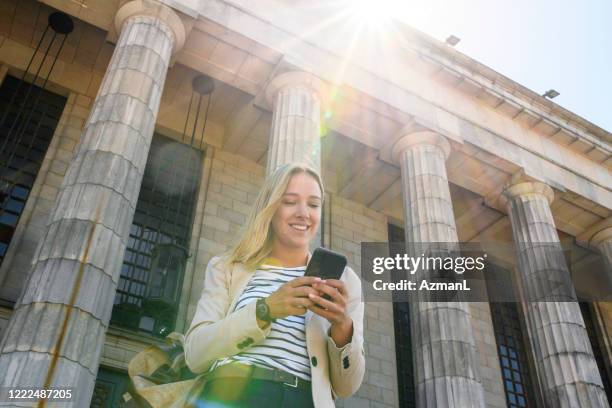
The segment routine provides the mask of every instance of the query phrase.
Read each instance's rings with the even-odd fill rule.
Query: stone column
[[[612,227],[607,227],[596,233],[589,241],[590,244],[599,250],[603,258],[606,268],[606,272],[609,278],[612,278]]]
[[[485,407],[484,392],[480,377],[480,368],[476,356],[476,346],[470,322],[468,304],[464,302],[428,302],[419,294],[411,303],[413,352],[416,374],[417,407],[453,407],[458,408]],[[399,164],[401,169],[406,241],[406,251],[415,256],[420,255],[422,246],[418,243],[445,243],[456,244],[458,240],[445,164],[450,152],[450,145],[444,137],[432,132],[426,131],[404,135],[393,147],[392,153],[395,162]]]
[[[528,323],[530,328],[530,338],[546,406],[558,408],[583,407],[609,407],[578,304],[574,301],[575,294],[549,205],[554,197],[553,190],[547,185],[537,182],[519,182],[506,188],[503,194],[508,209],[518,261]]]
[[[116,19],[117,30],[120,34],[114,53],[82,134],[81,143],[64,179],[53,210],[35,256],[28,281],[12,316],[0,349],[0,387],[68,387],[73,389],[73,407],[89,406],[105,336],[111,312],[122,261],[151,141],[171,54],[183,45],[185,33],[181,20],[170,8],[150,0],[128,2],[118,12]]]
[[[318,171],[321,171],[320,154],[320,147],[321,105],[324,88],[323,82],[310,73],[293,71],[281,74],[273,79],[266,90],[266,97],[268,105],[272,107],[273,111],[272,125],[270,133],[267,163],[267,174],[271,173],[278,167],[289,162],[304,162]]]

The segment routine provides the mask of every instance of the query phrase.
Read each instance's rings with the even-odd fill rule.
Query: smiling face
[[[321,216],[321,190],[316,180],[308,174],[303,172],[292,175],[279,207],[272,218],[273,242],[273,247],[277,250],[285,249],[294,251],[299,250],[307,251],[309,242],[315,237]]]

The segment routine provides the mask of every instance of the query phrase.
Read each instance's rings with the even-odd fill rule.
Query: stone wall
[[[195,214],[199,220],[201,232],[196,241],[192,261],[193,273],[190,285],[184,286],[187,300],[187,309],[185,327],[189,326],[202,290],[206,266],[212,257],[220,254],[229,248],[245,220],[249,210],[257,195],[264,176],[264,168],[241,157],[211,148],[212,152],[208,154],[204,162],[204,166],[209,168],[211,172],[203,177],[200,199],[206,201],[198,203],[198,208],[204,208]]]
[[[366,360],[366,372],[362,386],[354,396],[343,401],[338,401],[336,405],[340,407],[398,407],[398,401],[394,329],[393,324],[393,307],[391,302],[367,302],[365,306],[364,329]],[[347,256],[350,265],[359,275],[361,266],[360,251],[360,242],[387,241],[388,237],[386,216],[353,202],[331,194],[331,227],[327,232],[331,232],[331,249],[341,252]]]

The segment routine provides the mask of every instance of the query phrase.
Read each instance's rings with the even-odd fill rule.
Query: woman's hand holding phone
[[[336,325],[344,323],[348,317],[346,313],[346,306],[348,302],[348,297],[345,285],[343,281],[335,279],[327,279],[327,280],[313,283],[313,289],[320,293],[308,295],[313,304],[310,308],[313,312],[327,319],[331,325]]]
[[[313,288],[320,292],[322,295],[308,295],[313,304],[309,309],[314,313],[327,319],[331,323],[330,334],[335,343],[339,348],[351,341],[353,329],[352,319],[348,316],[347,311],[348,296],[346,287],[343,281],[334,279],[329,279],[313,284]],[[324,299],[323,295],[327,295],[331,300]]]
[[[270,316],[275,319],[282,318],[292,315],[302,315],[313,306],[313,302],[309,296],[318,296],[319,292],[312,287],[321,282],[321,278],[310,276],[303,276],[292,280],[280,286],[277,290],[266,298],[266,303],[270,310]]]
[[[265,299],[270,311],[270,316],[275,319],[282,318],[292,315],[304,315],[308,310],[327,319],[331,323],[330,334],[337,346],[341,347],[349,342],[352,337],[353,324],[351,319],[347,314],[346,310],[348,299],[346,287],[343,281],[335,279],[322,280],[321,278],[312,276],[304,276],[292,280],[286,283]]]

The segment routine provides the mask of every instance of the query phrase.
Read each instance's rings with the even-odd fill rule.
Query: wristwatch
[[[270,309],[266,302],[265,303],[265,298],[261,298],[257,300],[256,305],[256,317],[261,320],[267,322],[273,322],[277,319],[272,318],[270,315]]]

